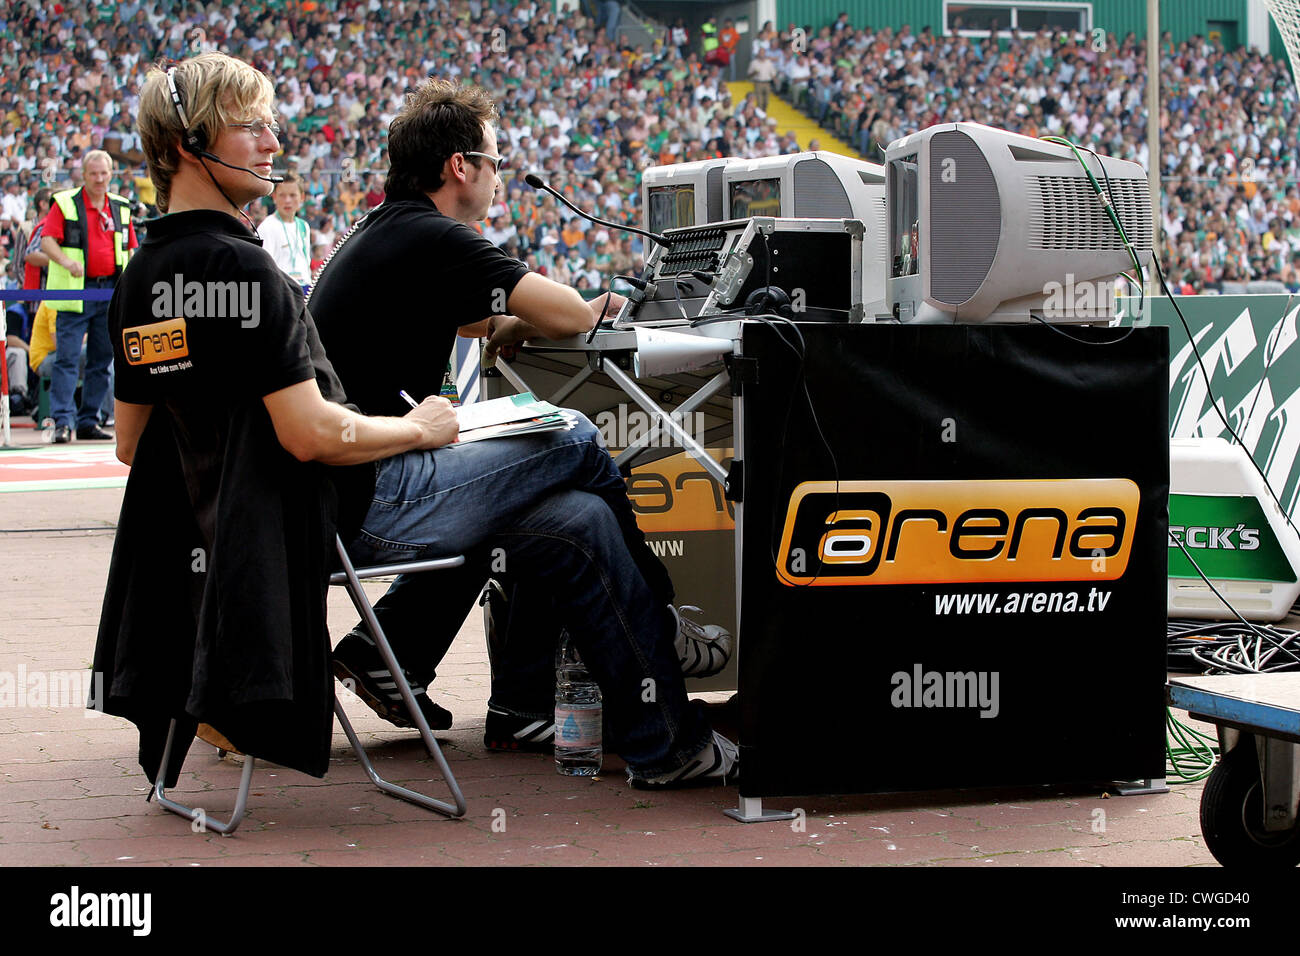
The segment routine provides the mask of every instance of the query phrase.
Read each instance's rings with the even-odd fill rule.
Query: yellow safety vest
[[[700,29],[703,36],[703,40],[702,44],[703,50],[706,54],[716,49],[719,45],[719,41],[717,37],[718,28],[706,22]]]
[[[88,245],[88,235],[85,227],[83,187],[56,193],[52,198],[62,213],[65,221],[63,241],[59,247],[67,257],[83,266],[83,275],[74,277],[68,270],[51,258],[45,289],[77,291],[84,289],[85,283],[84,269],[86,265]],[[130,227],[130,206],[128,201],[120,195],[109,193],[108,200],[119,215],[113,217],[114,249],[116,273],[119,276],[127,261],[126,243]],[[52,300],[48,303],[53,310],[79,313],[84,309],[82,300]]]

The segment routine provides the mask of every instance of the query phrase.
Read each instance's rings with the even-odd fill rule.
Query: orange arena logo
[[[129,365],[150,364],[178,359],[189,355],[185,318],[176,318],[152,324],[123,330],[123,343],[126,360]]]
[[[1129,479],[1066,479],[1058,480],[924,481],[816,481],[800,483],[790,497],[777,562],[778,579],[788,586],[834,586],[884,584],[938,584],[1043,581],[1114,580],[1123,576],[1130,555],[1140,495],[1137,485]]]

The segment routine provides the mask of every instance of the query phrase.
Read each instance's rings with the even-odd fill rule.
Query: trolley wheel
[[[1263,829],[1263,793],[1254,741],[1244,736],[1241,743],[1223,757],[1209,777],[1202,795],[1200,814],[1201,829],[1208,848],[1216,860],[1225,867],[1290,868],[1300,865],[1300,825],[1286,831],[1270,832]]]

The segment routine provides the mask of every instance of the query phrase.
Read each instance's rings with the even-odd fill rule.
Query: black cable
[[[256,228],[251,219],[242,208],[236,205],[225,192],[217,181],[211,171],[207,166],[202,156],[198,159],[216,188],[226,200],[244,220],[252,232],[256,235]]]
[[[793,320],[774,314],[768,316],[758,315],[750,317],[761,321],[775,332],[780,340],[794,351],[798,360],[796,379],[801,387],[819,437],[830,455],[835,479],[835,510],[839,508],[840,480],[838,462],[833,450],[825,436],[816,413],[815,404],[808,389],[804,373],[807,352],[806,343],[797,325]],[[769,238],[767,232],[760,232],[764,245],[766,268],[765,285],[770,298],[772,257]],[[786,410],[783,422],[781,442],[782,448],[786,445],[789,423],[794,404],[793,392]],[[798,341],[798,347],[788,341],[773,320],[785,323],[793,330]],[[769,550],[775,546],[776,537],[777,509],[773,508],[769,539]],[[779,489],[783,486],[785,460],[783,455],[775,486]],[[794,586],[803,587],[812,587],[820,573],[823,562],[818,558],[818,572],[807,584]],[[781,573],[775,550],[770,550],[774,570]]]
[[[605,318],[609,303],[613,295],[612,281],[606,293],[604,302],[599,316],[586,338],[586,343],[589,344],[593,341]]]
[[[683,321],[689,323],[690,320],[686,313],[680,297],[681,291],[681,285],[686,281],[674,278],[673,282],[674,296],[677,307]]]
[[[1103,175],[1107,196],[1113,208],[1117,210],[1120,208],[1115,200],[1112,184],[1109,175],[1101,158],[1091,147],[1078,144],[1077,148],[1092,155],[1097,161]],[[1145,287],[1142,281],[1137,282],[1139,293],[1138,315],[1141,315],[1145,304]],[[1145,279],[1142,275],[1137,275],[1139,280]],[[1126,240],[1126,236],[1121,236],[1121,240]]]
[[[1288,297],[1277,326],[1279,330],[1270,353],[1265,356],[1264,366],[1261,373],[1261,380],[1255,391],[1251,406],[1244,420],[1243,430],[1247,429],[1251,420],[1259,398],[1261,394],[1278,347],[1281,342],[1281,331],[1280,327],[1290,309],[1295,293],[1291,293]]]
[[[807,347],[801,331],[793,320],[776,314],[749,316],[752,320],[762,322],[774,331],[780,341],[794,352],[798,363],[795,370],[797,385],[802,391],[816,432],[831,460],[834,477],[836,500],[835,507],[838,511],[841,479],[837,456],[826,436],[816,412],[816,404],[810,392],[804,371],[806,362]],[[781,575],[781,570],[774,547],[777,539],[776,526],[779,515],[777,509],[772,508],[769,538],[769,552],[774,569]],[[795,402],[793,389],[783,419],[780,444],[783,448],[787,442],[791,415]],[[785,460],[782,456],[777,476],[776,488],[781,489],[784,480]],[[778,323],[788,326],[794,333],[797,345],[784,335]],[[818,558],[818,573],[807,583],[790,585],[801,588],[813,586],[819,574],[822,563]]]
[[[1242,616],[1230,602],[1221,594],[1192,557],[1183,543],[1171,531],[1167,534],[1178,546],[1197,573],[1220,601],[1248,628],[1260,639],[1268,642],[1300,664],[1300,655],[1287,649],[1284,642],[1279,641]]]
[[[1048,322],[1039,315],[1031,312],[1030,317],[1070,340],[1079,344],[1098,346],[1109,346],[1118,344],[1130,336],[1137,326],[1131,326],[1121,335],[1114,339],[1103,341],[1090,341],[1076,337],[1064,331],[1055,324]]]
[[[1242,449],[1247,450],[1244,442],[1230,424],[1224,412],[1219,406],[1214,393],[1211,379],[1193,333],[1177,302],[1176,298],[1169,289],[1164,273],[1156,257],[1152,256],[1152,262],[1155,273],[1159,280],[1162,288],[1179,318],[1188,338],[1205,382],[1210,403],[1228,432]],[[1247,457],[1261,478],[1272,499],[1293,531],[1300,533],[1269,482],[1266,474],[1248,451]]]
[[[1247,450],[1244,442],[1232,427],[1223,411],[1219,406],[1214,394],[1211,379],[1206,368],[1201,354],[1189,325],[1177,303],[1176,298],[1169,288],[1158,256],[1152,255],[1152,267],[1160,282],[1161,288],[1169,300],[1180,320],[1187,335],[1206,384],[1208,394],[1212,405],[1228,432],[1242,449]],[[1255,460],[1253,455],[1248,452],[1247,457],[1264,482],[1265,486],[1274,502],[1282,513],[1288,525],[1300,535],[1300,529],[1296,529],[1288,511],[1282,504],[1278,496],[1271,486],[1266,475],[1260,466]],[[1118,207],[1114,203],[1113,197],[1109,191],[1109,181],[1107,176],[1108,199],[1114,212],[1115,220],[1114,224],[1119,228],[1121,239],[1128,242],[1122,228],[1118,223]],[[1086,147],[1077,147],[1063,140],[1073,149],[1085,149],[1096,157],[1096,153]],[[1078,158],[1086,174],[1091,175],[1081,157]],[[1101,164],[1105,176],[1105,169],[1098,156],[1098,163]],[[1050,141],[1058,138],[1052,137],[1045,137]]]

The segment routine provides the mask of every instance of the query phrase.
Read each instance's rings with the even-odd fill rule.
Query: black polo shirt
[[[261,240],[232,216],[210,209],[171,214],[151,224],[146,239],[118,282],[109,307],[109,328],[115,355],[115,397],[127,403],[165,407],[172,415],[193,506],[209,541],[223,458],[227,451],[230,410],[239,403],[261,403],[263,396],[314,378],[325,400],[346,403],[345,393],[323,349],[299,287],[288,279],[261,246]],[[355,535],[374,495],[374,463],[343,467],[320,466],[339,492],[339,530],[346,541]],[[277,443],[265,453],[288,455]]]
[[[389,200],[368,214],[362,224],[342,243],[317,279],[310,296],[310,308],[326,350],[349,397],[367,415],[403,415],[410,409],[398,393],[404,389],[418,401],[439,393],[458,328],[507,311],[506,301],[529,268],[499,249],[473,229],[441,213],[428,197],[397,201]]]

